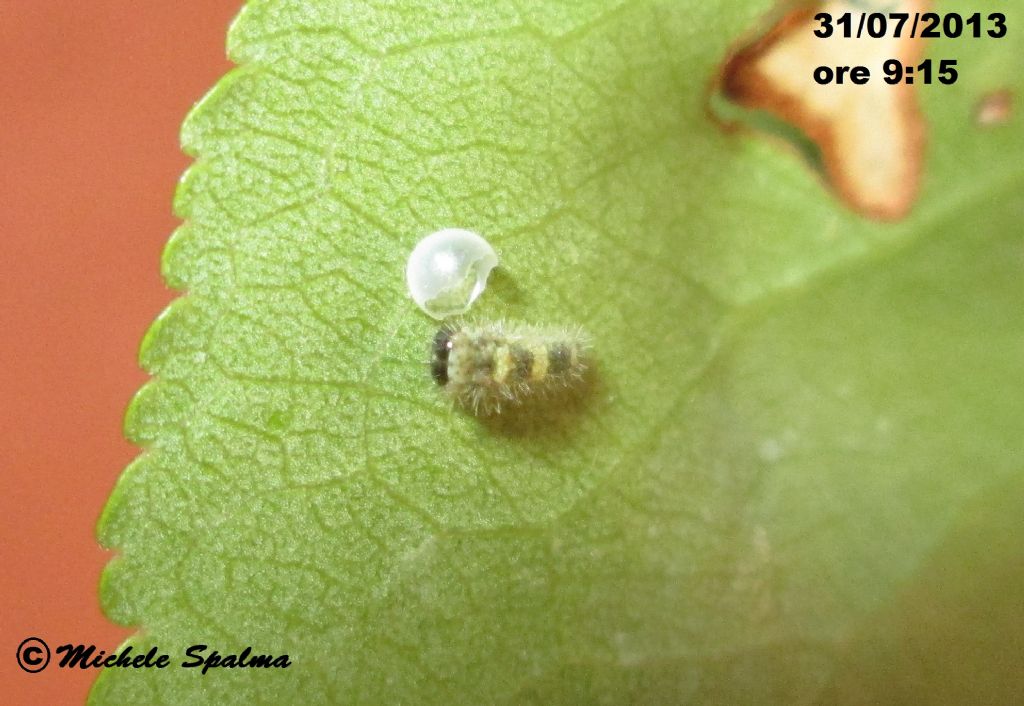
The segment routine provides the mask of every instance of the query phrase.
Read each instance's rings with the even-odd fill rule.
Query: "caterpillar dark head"
[[[452,329],[447,326],[443,326],[435,335],[432,346],[431,369],[431,373],[433,378],[438,385],[444,386],[448,384],[448,364],[449,356],[452,346]]]

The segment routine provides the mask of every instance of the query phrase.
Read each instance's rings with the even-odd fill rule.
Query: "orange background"
[[[0,561],[0,704],[82,704],[97,671],[48,669],[35,675],[20,671],[14,655],[24,637],[39,636],[54,647],[65,642],[84,642],[112,651],[131,630],[110,624],[99,611],[97,589],[100,573],[109,556],[95,543],[94,525],[118,475],[138,451],[120,436],[125,405],[146,378],[136,363],[137,348],[145,329],[174,295],[159,279],[159,254],[177,222],[170,210],[176,180],[190,162],[178,149],[178,128],[188,110],[230,66],[224,57],[225,30],[242,0],[176,0],[167,3],[132,0],[0,0],[0,479]]]

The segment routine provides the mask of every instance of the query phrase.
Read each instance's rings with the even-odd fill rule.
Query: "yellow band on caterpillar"
[[[547,376],[548,364],[548,354],[546,346],[541,345],[531,348],[530,351],[533,357],[533,361],[530,375],[530,379],[534,381],[541,381]]]

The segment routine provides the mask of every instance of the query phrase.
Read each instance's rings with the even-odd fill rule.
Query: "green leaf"
[[[1024,133],[1019,115],[1000,129],[976,128],[972,109],[992,89],[1022,89],[1019,32],[1004,40],[934,41],[931,56],[960,58],[960,83],[920,89],[931,133],[924,190],[913,216],[897,225],[876,225],[846,212],[801,159],[754,135],[725,134],[707,116],[707,87],[728,51],[773,5],[766,0],[721,4],[681,0],[494,2],[251,1],[229,33],[230,55],[239,65],[192,111],[182,141],[195,158],[174,204],[184,223],[165,250],[164,277],[184,292],[147,334],[140,358],[153,377],[128,410],[127,434],[146,449],[122,475],[99,524],[101,542],[120,551],[103,576],[102,602],[111,619],[142,629],[128,644],[173,655],[167,670],[106,669],[91,694],[92,704],[417,703],[858,703],[864,694],[1009,703],[1020,695],[1020,668],[1005,653],[1024,621],[1020,559],[1022,490],[1024,309]],[[590,394],[576,403],[485,422],[452,410],[430,379],[423,360],[435,326],[407,298],[402,275],[406,257],[420,236],[449,225],[485,233],[503,259],[474,314],[584,326],[593,338],[598,371]],[[291,656],[288,669],[184,669],[177,666],[191,644]],[[915,648],[932,671],[903,655]]]

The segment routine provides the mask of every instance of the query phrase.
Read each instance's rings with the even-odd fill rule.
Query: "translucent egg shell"
[[[406,271],[407,283],[411,297],[424,312],[437,320],[465,313],[484,290],[491,270],[498,264],[498,256],[490,244],[481,236],[471,231],[451,228],[438,231],[422,239],[413,250],[409,258]]]

